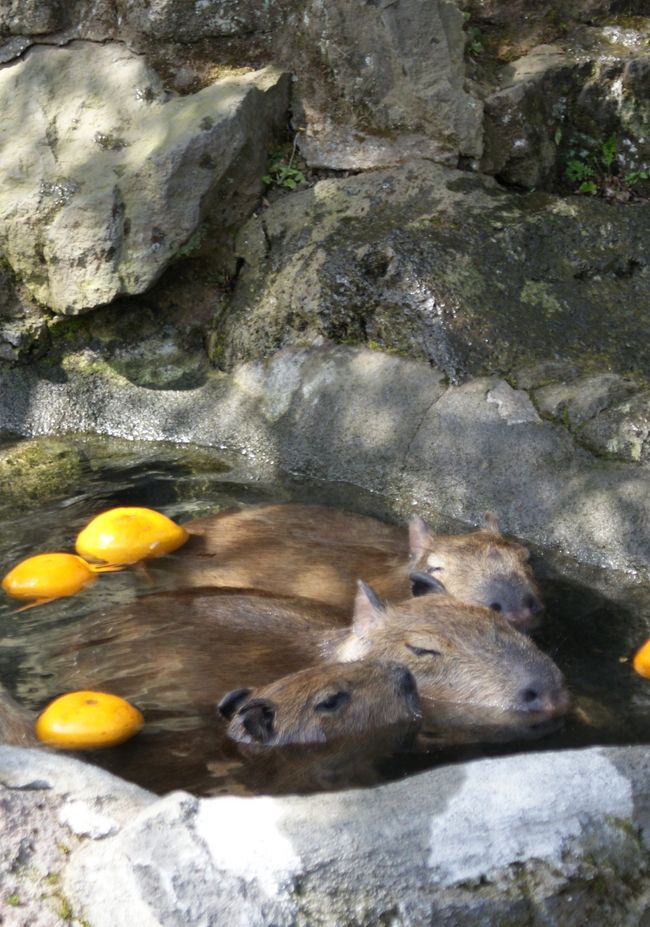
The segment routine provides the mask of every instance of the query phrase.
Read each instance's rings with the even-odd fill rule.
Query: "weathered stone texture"
[[[0,162],[0,242],[12,267],[36,300],[61,313],[74,313],[110,302],[118,295],[145,291],[197,232],[209,204],[222,216],[226,200],[230,228],[242,220],[260,192],[266,147],[287,106],[287,82],[280,73],[269,70],[220,81],[185,99],[171,96],[139,57],[118,44],[75,43],[65,48],[32,48],[23,60],[0,71],[0,93],[5,115],[1,131],[4,140]]]

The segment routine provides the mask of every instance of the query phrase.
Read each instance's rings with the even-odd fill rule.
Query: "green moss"
[[[561,312],[562,308],[558,301],[549,290],[545,283],[538,281],[529,280],[525,282],[520,294],[520,299],[522,303],[540,307],[547,316],[552,316]]]
[[[22,903],[19,897],[16,893],[13,893],[8,896],[6,896],[5,900],[7,904],[13,907],[19,907]]]
[[[78,452],[62,440],[49,438],[23,442],[0,453],[0,501],[9,501],[18,508],[48,499],[54,498],[68,491],[79,479],[81,464]]]

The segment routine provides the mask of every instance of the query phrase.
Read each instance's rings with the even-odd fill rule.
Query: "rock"
[[[75,800],[64,802],[59,812],[59,820],[75,834],[79,836],[86,836],[97,839],[114,834],[119,830],[119,826],[114,819],[89,806],[86,802]]]
[[[3,133],[12,140],[0,164],[4,192],[0,198],[0,243],[11,265],[35,299],[59,313],[72,314],[112,301],[117,295],[142,292],[154,282],[168,264],[193,245],[209,203],[222,223],[223,241],[251,209],[261,188],[266,148],[287,107],[287,81],[279,72],[267,70],[217,82],[196,94],[180,98],[166,93],[158,77],[122,45],[80,42],[61,48],[33,47],[18,62],[1,70],[0,95],[4,108]]]
[[[558,148],[553,134],[562,122],[557,110],[562,106],[562,117],[567,107],[566,98],[576,95],[581,84],[592,71],[588,62],[578,64],[560,48],[551,46],[538,46],[526,56],[507,67],[507,75],[502,78],[503,87],[485,100],[485,143],[480,170],[497,176],[504,182],[527,188],[553,189],[557,186],[558,164]]]
[[[149,37],[157,41],[172,41],[180,43],[194,43],[206,38],[253,34],[268,32],[274,21],[278,19],[277,4],[260,4],[254,0],[204,0],[200,5],[191,0],[156,0],[145,7],[137,0],[125,0],[122,12],[122,28],[126,34]]]
[[[466,38],[461,11],[451,0],[438,0],[424,5],[414,0],[399,3],[365,4],[353,9],[342,0],[325,4],[314,2],[302,6],[290,17],[287,30],[278,36],[282,60],[291,60],[297,73],[298,125],[307,128],[300,146],[309,164],[338,169],[360,169],[403,161],[416,155],[455,164],[459,156],[475,159],[482,153],[482,104],[466,92],[463,56]]]
[[[64,5],[58,0],[19,0],[1,0],[0,5],[0,35],[40,34],[53,32],[62,27],[65,21]]]
[[[648,108],[648,62],[646,50],[650,29],[650,21],[638,20],[638,28],[623,29],[614,25],[576,28],[561,42],[533,47],[527,54],[502,68],[494,91],[485,97],[484,142],[481,169],[507,183],[527,188],[577,190],[581,181],[590,180],[601,194],[625,200],[638,188],[648,192],[642,178],[631,179],[635,172],[646,171],[650,160],[650,141],[647,130]],[[577,180],[568,173],[572,163],[590,172]],[[606,144],[613,144],[615,156],[611,159]]]
[[[127,438],[232,449],[242,454],[255,479],[276,479],[278,470],[317,479],[346,483],[390,497],[396,512],[440,513],[477,524],[486,510],[498,512],[504,529],[543,546],[560,548],[585,562],[650,574],[650,474],[636,465],[597,459],[576,445],[574,437],[563,427],[540,419],[526,394],[495,377],[478,378],[449,388],[441,371],[424,364],[380,352],[322,345],[281,351],[271,358],[242,364],[229,375],[212,373],[199,388],[154,390],[135,385],[108,368],[77,356],[69,358],[64,376],[40,378],[35,370],[0,367],[0,429],[22,434],[93,432]]]
[[[589,377],[548,385],[536,390],[534,394],[535,403],[540,412],[566,423],[571,429],[575,430],[620,400],[627,397],[638,389],[634,382],[613,374],[601,374],[596,376]]]
[[[70,493],[78,484],[81,465],[79,454],[69,442],[54,438],[44,438],[33,442],[21,443],[6,449],[0,448],[0,508],[12,511],[33,507]]]
[[[78,761],[43,750],[27,750],[0,746],[0,825],[3,836],[3,851],[0,857],[0,893],[2,897],[2,922],[9,927],[60,927],[82,923],[80,911],[69,899],[63,885],[63,875],[71,854],[81,841],[66,819],[66,809],[84,807],[86,822],[109,816],[113,825],[110,833],[117,833],[123,824],[155,798],[149,793]]]
[[[212,344],[212,357],[222,369],[290,344],[302,344],[320,336],[339,342],[364,343],[426,360],[443,370],[453,382],[498,371],[504,373],[559,359],[578,370],[608,367],[620,375],[650,373],[650,323],[636,307],[646,303],[650,276],[649,203],[637,204],[634,209],[593,198],[562,199],[547,194],[513,195],[491,180],[420,161],[359,176],[321,181],[311,189],[287,195],[249,221],[239,234],[238,252],[244,261],[227,310],[216,320]]]
[[[383,923],[388,915],[408,927],[436,920],[467,925],[525,924],[541,909],[550,927],[561,927],[587,915],[590,924],[629,923],[648,886],[647,747],[530,754],[444,767],[376,789],[283,799],[226,797],[199,801],[177,792],[145,808],[114,837],[80,847],[65,871],[65,889],[94,927],[120,927],[135,923],[173,927],[191,923],[225,923],[250,927],[304,923],[335,927]]]
[[[650,435],[650,393],[643,391],[637,395],[613,405],[596,416],[581,429],[579,437],[582,442],[597,453],[615,458],[646,463],[650,462],[650,448],[648,442]]]

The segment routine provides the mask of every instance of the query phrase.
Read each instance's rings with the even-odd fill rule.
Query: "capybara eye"
[[[432,656],[441,656],[441,652],[433,649],[423,648],[408,644],[404,646],[410,651],[417,656],[423,656],[427,655]]]
[[[500,603],[496,602],[491,602],[489,608],[495,611],[496,612],[500,612],[502,611],[502,607]]]
[[[350,699],[350,694],[344,691],[340,691],[330,695],[315,705],[315,711],[326,713],[338,710],[348,703]]]

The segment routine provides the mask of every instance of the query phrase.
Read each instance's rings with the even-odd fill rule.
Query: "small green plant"
[[[631,187],[643,180],[650,180],[650,173],[646,170],[635,170],[627,172],[624,176],[624,180],[627,185]]]
[[[19,907],[22,903],[19,897],[15,892],[6,897],[7,904],[13,907]]]
[[[617,160],[618,140],[615,134],[603,141],[595,152],[581,150],[567,161],[565,175],[570,182],[576,185],[578,192],[589,195],[599,194],[608,197],[629,198],[633,187],[638,183],[649,179],[650,175],[646,169],[631,170],[621,176],[619,172],[619,165]],[[555,140],[557,145],[561,138],[556,130]]]
[[[466,10],[463,14],[468,40],[467,45],[469,52],[475,55],[479,55],[484,51],[484,47],[482,39],[481,30],[479,26],[470,23],[471,13]]]
[[[285,161],[285,152],[281,149],[276,149],[271,152],[267,167],[267,173],[261,178],[268,188],[274,186],[286,189],[293,190],[301,183],[306,180],[304,173],[300,168],[295,166],[298,135],[295,136],[289,161]]]
[[[567,179],[574,183],[579,184],[578,189],[580,193],[596,193],[598,189],[597,185],[592,178],[595,176],[595,170],[585,161],[576,159],[572,159],[567,162],[566,173]]]

